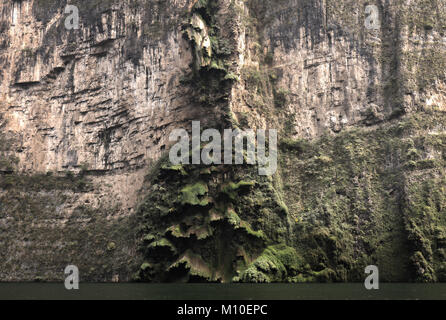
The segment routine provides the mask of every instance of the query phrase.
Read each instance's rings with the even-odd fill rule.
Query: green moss
[[[183,176],[187,176],[188,173],[186,171],[183,165],[179,164],[180,165],[170,165],[164,164],[161,166],[162,170],[169,171],[177,172],[181,174]]]
[[[446,179],[443,172],[441,174],[435,171],[425,174],[422,179],[419,178],[413,182],[407,190],[407,202],[404,207],[404,211],[406,216],[406,228],[410,245],[414,253],[411,257],[411,267],[412,275],[416,280],[424,282],[432,282],[437,280],[442,277],[442,270],[444,258],[441,252],[445,244],[444,244],[446,221],[444,215],[446,211]]]
[[[167,239],[165,238],[160,238],[162,239],[153,242],[149,244],[147,248],[150,250],[163,249],[168,249],[172,254],[176,253],[176,249],[174,245]]]
[[[109,242],[107,245],[107,249],[108,251],[112,251],[116,249],[116,244],[113,242]]]
[[[228,221],[231,225],[235,226],[239,226],[241,221],[240,217],[237,214],[233,209],[228,209],[227,211],[227,215]]]
[[[208,192],[208,188],[206,184],[199,182],[198,183],[184,187],[181,191],[181,202],[182,204],[186,204],[194,206],[205,206],[209,204],[209,199],[206,197],[202,197],[205,196]]]
[[[224,80],[229,80],[238,82],[239,81],[240,81],[239,77],[235,74],[230,72],[229,73],[225,75]]]
[[[248,235],[259,239],[265,241],[267,240],[267,238],[264,233],[263,230],[256,230],[258,231],[253,230],[250,224],[245,221],[241,221],[239,225],[240,227],[241,228],[245,230]]]
[[[238,166],[185,166],[188,176],[167,174],[159,165],[158,173],[152,171],[151,176],[152,180],[151,185],[147,190],[148,196],[138,209],[138,214],[141,220],[142,239],[150,234],[150,239],[142,240],[141,247],[145,252],[145,259],[153,265],[153,270],[149,272],[139,272],[139,279],[154,281],[187,281],[198,280],[184,261],[170,268],[188,249],[206,263],[214,276],[208,281],[215,281],[219,278],[223,281],[230,281],[234,276],[237,266],[242,267],[268,244],[281,239],[286,231],[281,215],[282,210],[276,200],[280,198],[274,195],[276,191],[268,178],[259,176],[255,166],[242,167]],[[167,239],[175,250],[166,247],[162,250],[153,251],[154,239]],[[236,267],[233,261],[238,261]]]
[[[303,270],[303,260],[296,252],[294,248],[283,245],[268,246],[259,257],[241,273],[240,280],[246,282],[253,282],[260,283],[264,282],[268,283],[273,282],[278,282],[291,281],[302,268]]]
[[[143,271],[150,269],[151,267],[150,263],[146,262],[145,262],[141,265],[140,269]]]
[[[194,282],[203,282],[201,281],[209,282],[217,280],[213,274],[212,271],[203,259],[199,256],[193,253],[189,250],[181,257],[169,267],[169,272],[175,272],[175,269],[184,269],[188,274],[189,281]]]
[[[145,241],[149,243],[154,241],[155,240],[155,236],[151,234],[147,234],[144,238],[144,242]]]
[[[307,149],[310,148],[310,142],[304,139],[295,139],[285,138],[280,141],[280,147],[282,151],[287,152],[293,152],[298,153],[298,154],[309,150]]]
[[[238,195],[238,193],[250,188],[254,186],[255,185],[255,181],[239,181],[238,183],[230,182],[222,187],[222,192],[227,195],[230,199],[235,200],[235,199]]]
[[[389,281],[436,280],[440,269],[441,251],[436,251],[442,238],[442,228],[445,224],[443,219],[445,180],[442,137],[428,134],[440,122],[445,121],[443,112],[421,113],[404,117],[396,123],[379,127],[374,130],[348,130],[333,137],[325,136],[315,141],[306,142],[304,147],[294,147],[293,141],[283,143],[281,165],[283,172],[285,202],[289,208],[296,230],[294,234],[296,248],[309,264],[315,280],[344,281],[354,281],[362,279],[363,268],[370,263],[379,265],[381,279]],[[424,260],[418,255],[413,256],[418,251],[422,253]],[[426,272],[425,277],[418,274],[420,270]],[[327,276],[318,273],[326,269]]]
[[[321,271],[311,273],[317,281],[320,282],[331,282],[338,278],[337,273],[333,270],[329,268],[327,268]]]
[[[173,237],[178,239],[182,238],[184,239],[189,238],[193,235],[195,236],[197,240],[203,240],[211,236],[212,234],[212,230],[207,226],[200,225],[198,226],[190,226],[187,231],[183,231],[181,227],[178,225],[177,225],[169,227],[166,231],[166,234],[168,234]]]

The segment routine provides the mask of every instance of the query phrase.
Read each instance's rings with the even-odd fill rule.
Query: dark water
[[[116,299],[133,300],[246,300],[296,300],[319,299],[364,300],[387,299],[415,299],[419,300],[428,299],[439,299],[446,300],[446,283],[442,284],[381,284],[379,290],[366,290],[363,284],[267,284],[263,285],[237,284],[222,285],[218,284],[143,284],[139,283],[119,284],[91,284],[81,283],[79,290],[65,290],[63,283],[0,283],[0,299],[64,299],[101,299],[112,300]]]

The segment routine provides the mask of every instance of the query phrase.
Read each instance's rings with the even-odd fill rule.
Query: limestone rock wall
[[[441,0],[340,1],[336,0],[198,0],[70,1],[79,8],[79,30],[65,29],[65,1],[45,0],[0,0],[0,261],[0,280],[59,280],[67,263],[79,264],[85,280],[107,281],[130,280],[136,270],[136,278],[153,281],[359,281],[367,264],[381,264],[385,281],[442,281],[446,280],[444,170],[445,152],[444,127],[446,67],[446,6]],[[273,128],[279,130],[279,170],[274,177],[262,179],[245,167],[182,168],[165,165],[162,154],[169,149],[168,136],[172,129],[190,127],[190,120],[201,120],[203,127]],[[379,28],[370,30],[365,27],[367,5],[375,5],[379,12]]]
[[[64,239],[66,219],[74,219],[75,238],[80,237],[83,222],[74,218],[79,207],[91,209],[91,224],[98,224],[94,219],[116,221],[131,215],[137,205],[137,196],[147,170],[166,148],[169,131],[201,111],[190,100],[190,89],[180,84],[181,77],[189,71],[192,60],[191,51],[181,32],[181,25],[193,1],[127,1],[121,2],[85,1],[69,2],[79,8],[79,29],[66,30],[65,21],[69,14],[64,13],[66,1],[27,0],[21,1],[4,0],[0,4],[0,120],[3,162],[1,178],[9,191],[4,194],[5,201],[11,201],[11,192],[21,192],[24,197],[39,198],[38,202],[52,196],[54,191],[36,190],[31,191],[19,184],[20,175],[46,174],[63,178],[66,174],[74,175],[82,171],[92,183],[92,188],[63,195],[65,200],[48,210],[33,208],[25,211],[35,219],[26,229],[34,229],[40,240],[29,239],[30,246],[24,244],[22,238],[30,239],[30,230],[2,239],[7,267],[0,272],[2,280],[31,279],[39,274],[34,246],[48,246],[43,254],[59,250],[35,224],[56,230],[61,242],[57,247],[63,248],[70,240]],[[26,214],[5,204],[1,207],[4,231],[19,227],[11,221],[22,220],[16,215]],[[55,265],[42,272],[42,278],[54,279],[62,276],[60,258],[54,258]],[[36,266],[29,272],[9,273],[13,264],[17,268],[29,264]],[[65,259],[80,260],[82,248],[75,248]]]

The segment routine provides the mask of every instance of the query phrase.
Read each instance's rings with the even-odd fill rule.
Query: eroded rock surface
[[[444,281],[446,277],[445,169],[446,7],[442,0],[408,0],[376,1],[381,26],[371,31],[365,27],[367,1],[327,0],[259,0],[79,1],[69,2],[79,7],[80,29],[65,30],[65,2],[46,0],[0,1],[0,162],[1,280],[59,280],[67,263],[79,264],[85,280],[107,281],[137,279],[153,281],[356,281],[362,279],[365,265],[379,265],[384,281]],[[276,128],[280,133],[279,171],[272,177],[259,177],[252,166],[171,166],[162,155],[169,150],[168,134],[175,128],[190,128],[190,120],[201,120],[203,128]]]

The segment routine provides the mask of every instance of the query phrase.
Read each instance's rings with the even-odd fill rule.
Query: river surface
[[[330,300],[334,299],[347,300],[374,300],[378,299],[393,300],[408,300],[441,299],[446,301],[446,283],[438,284],[380,284],[380,290],[366,290],[363,284],[147,284],[139,283],[105,284],[80,283],[79,290],[66,290],[63,283],[0,283],[0,300],[6,300],[24,299],[45,300],[49,299],[64,300],[90,299],[97,300],[113,300],[117,299],[130,300],[300,300],[317,299]]]

